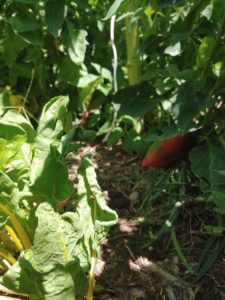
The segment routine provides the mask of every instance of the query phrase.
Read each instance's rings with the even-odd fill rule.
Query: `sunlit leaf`
[[[180,55],[182,50],[181,48],[181,44],[182,43],[178,42],[176,44],[169,46],[165,49],[164,53],[169,55],[172,56],[176,56]]]
[[[84,61],[86,50],[87,41],[86,39],[87,35],[87,31],[80,29],[81,30],[72,27],[74,26],[68,22],[67,21],[68,31],[68,53],[72,61],[76,64],[80,64]]]

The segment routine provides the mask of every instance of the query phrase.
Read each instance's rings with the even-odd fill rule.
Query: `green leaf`
[[[65,1],[63,0],[47,0],[47,2],[45,2],[45,20],[47,24],[49,32],[54,36],[56,37],[60,35],[62,25],[64,20],[65,10]]]
[[[1,120],[0,121],[0,169],[2,168],[11,161],[11,160],[16,154],[20,149],[21,146],[25,143],[27,138],[26,133],[20,126]]]
[[[66,85],[70,84],[74,86],[77,86],[77,84],[79,76],[79,67],[75,64],[73,63],[69,57],[66,57],[62,59],[62,64],[59,71],[59,78],[60,84],[62,88],[68,86]]]
[[[117,221],[118,218],[116,212],[111,209],[107,206],[102,192],[99,186],[96,178],[96,174],[92,164],[88,158],[84,158],[81,163],[78,172],[78,194],[79,200],[77,204],[77,212],[80,218],[83,223],[83,227],[85,231],[84,240],[84,244],[86,248],[97,250],[99,249],[100,242],[103,240],[110,226],[114,225]]]
[[[2,284],[10,289],[20,293],[25,293],[29,295],[29,299],[36,300],[40,299],[53,300],[61,300],[62,298],[70,300],[74,300],[77,295],[84,296],[87,284],[86,283],[86,279],[77,262],[72,262],[62,265],[58,263],[55,265],[48,264],[42,265],[41,269],[38,268],[35,258],[34,252],[31,250],[27,250],[21,254],[17,262],[13,265],[11,267],[2,278]],[[43,249],[49,252],[49,257],[53,249]],[[76,287],[76,282],[80,283]]]
[[[123,129],[120,127],[115,127],[110,134],[107,140],[107,146],[110,147],[118,142],[118,141],[122,136],[123,138],[124,133]]]
[[[88,74],[85,76],[80,78],[77,85],[78,87],[82,87],[82,88],[79,95],[79,101],[84,104],[87,105],[88,105],[91,99],[94,92],[100,83],[101,83],[102,79],[100,76],[97,76],[92,74]]]
[[[16,124],[23,128],[26,133],[27,139],[26,143],[34,143],[34,140],[36,136],[36,133],[31,124],[29,120],[28,120],[24,117],[18,112],[14,110],[8,110],[4,116],[3,119],[5,121]]]
[[[91,141],[95,139],[96,137],[96,131],[92,130],[88,130],[81,128],[77,128],[76,135],[76,140],[83,141]]]
[[[36,142],[34,146],[34,153],[31,165],[30,177],[31,189],[40,196],[40,202],[43,198],[54,202],[55,201],[63,200],[70,196],[73,190],[72,182],[68,178],[68,171],[63,159],[63,157],[59,152],[61,145],[60,140],[63,133],[63,126],[66,115],[66,107],[69,101],[68,97],[59,96],[50,100],[44,107],[41,115],[37,132]],[[60,174],[60,176],[56,176],[56,174]]]
[[[87,31],[80,29],[82,30],[75,29],[71,23],[67,22],[68,32],[68,43],[67,45],[68,49],[68,53],[70,57],[70,58],[74,63],[79,65],[80,64],[84,61],[86,50],[87,41],[86,39],[87,35]]]
[[[8,168],[8,170],[7,174],[16,182],[17,182],[18,186],[22,189],[25,184],[27,184],[29,178],[28,174],[29,174],[31,159],[32,159],[33,151],[32,153],[33,148],[34,140],[35,142],[36,133],[33,128],[30,122],[22,116],[19,112],[12,110],[8,110],[6,114],[4,115],[3,120],[8,122],[12,124],[18,124],[26,133],[27,138],[26,142],[22,145],[13,158],[14,159],[10,161],[10,168]]]
[[[212,198],[213,202],[215,205],[214,209],[213,210],[219,214],[225,215],[225,197],[224,193],[220,192],[213,192],[212,194]]]
[[[213,190],[225,190],[225,175],[220,172],[225,170],[225,153],[223,148],[212,144],[208,142],[207,145],[194,148],[189,155],[191,163],[191,168],[193,172],[196,176],[202,177],[208,180]]]
[[[73,219],[64,217],[58,213],[55,212],[51,206],[47,203],[41,203],[36,211],[36,215],[38,219],[38,225],[35,232],[33,249],[34,253],[34,257],[36,261],[38,269],[43,270],[49,265],[55,265],[59,264],[64,265],[73,259],[75,259],[75,255],[77,251],[74,247],[79,241],[82,237],[83,233],[83,230],[80,230],[79,220],[76,219],[76,223],[72,222]],[[86,269],[88,265],[88,262],[86,262]]]
[[[25,48],[25,43],[22,38],[16,35],[13,31],[11,27],[12,26],[6,26],[5,30],[4,31],[5,37],[3,41],[3,57],[6,63],[9,67],[12,67],[20,51]]]
[[[42,45],[42,37],[43,39],[42,33],[42,29],[39,22],[37,20],[32,13],[28,9],[23,12],[24,13],[18,12],[12,16],[10,22],[13,28],[14,32],[22,38],[26,42],[35,46],[39,46]]]
[[[142,83],[124,88],[120,90],[114,95],[113,96],[113,100],[116,104],[120,104],[120,107],[118,113],[119,116],[125,115],[129,115],[135,117],[140,117],[144,115],[144,114],[148,112],[156,105],[158,96],[157,95],[153,87],[146,82],[142,82]]]
[[[203,38],[199,47],[197,56],[196,60],[196,64],[198,68],[202,68],[207,64],[209,63],[210,58],[215,46],[216,41],[215,38],[208,36],[207,36]]]
[[[40,27],[39,23],[34,17],[32,13],[27,11],[24,13],[18,12],[11,17],[11,22],[10,22],[13,28],[16,33],[21,33],[25,32],[34,31],[40,29]]]
[[[193,119],[198,112],[199,112],[199,108],[196,96],[195,87],[193,83],[191,82],[187,82],[183,84],[182,84],[179,89],[176,101],[176,105],[178,109],[178,117],[177,115],[178,126],[181,130],[182,131],[187,131],[189,128],[193,127]]]

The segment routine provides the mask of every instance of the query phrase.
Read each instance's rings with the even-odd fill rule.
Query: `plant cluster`
[[[96,179],[96,175],[93,166],[88,158],[84,158],[80,164],[77,176],[78,182],[76,190],[68,177],[68,171],[64,161],[68,145],[71,141],[71,135],[63,135],[65,118],[69,101],[68,97],[61,96],[51,99],[44,107],[39,122],[37,130],[34,130],[30,122],[15,110],[8,110],[0,120],[0,152],[1,160],[0,179],[1,183],[0,202],[0,251],[1,283],[13,291],[27,295],[31,299],[72,299],[82,297],[87,293],[87,299],[92,299],[94,270],[101,242],[105,236],[109,227],[117,222],[117,214],[106,206],[105,200]],[[57,210],[58,204],[74,194],[76,199],[73,209],[69,212],[61,213]]]

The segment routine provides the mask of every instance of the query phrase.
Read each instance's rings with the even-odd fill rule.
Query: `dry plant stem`
[[[63,209],[63,208],[74,200],[74,196],[73,195],[71,196],[66,199],[59,202],[58,202],[57,206],[57,210],[59,211]]]

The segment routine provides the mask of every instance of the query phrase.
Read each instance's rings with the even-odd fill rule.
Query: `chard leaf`
[[[34,155],[31,163],[30,180],[31,190],[35,193],[40,196],[39,201],[45,200],[50,201],[55,201],[64,200],[72,194],[73,188],[71,181],[68,178],[68,170],[64,163],[63,158],[59,151],[61,144],[61,138],[63,134],[63,126],[66,115],[66,107],[69,101],[68,97],[61,96],[52,99],[45,105],[42,114],[40,118],[35,145],[34,146]]]
[[[82,236],[82,231],[79,230],[79,221],[76,226],[71,222],[71,219],[65,219],[58,213],[54,211],[50,204],[46,203],[41,203],[37,209],[36,214],[38,221],[38,226],[37,226],[34,238],[34,247],[33,245],[34,256],[37,263],[38,268],[41,270],[49,264],[56,265],[57,263],[64,264],[68,263],[69,261],[73,259],[76,244],[78,243]]]
[[[13,110],[8,110],[2,119],[12,124],[16,124],[20,126],[26,133],[27,139],[20,148],[19,150],[13,158],[13,159],[7,167],[7,173],[18,185],[20,189],[23,189],[26,184],[28,184],[29,179],[29,175],[30,165],[32,157],[32,152],[34,141],[35,141],[36,133],[31,124],[31,123],[18,112]]]
[[[76,210],[78,214],[83,225],[84,231],[84,242],[87,249],[90,248],[90,252],[93,249],[98,250],[100,243],[103,239],[108,231],[109,227],[113,225],[117,222],[117,216],[116,212],[111,209],[106,205],[105,200],[96,178],[96,174],[93,166],[91,162],[88,158],[84,158],[82,161],[78,171],[78,195],[79,199]]]
[[[2,279],[2,284],[16,292],[22,292],[28,294],[29,299],[36,300],[42,299],[51,300],[62,300],[60,299],[74,300],[76,295],[85,295],[84,286],[86,289],[85,281],[86,277],[81,275],[79,266],[75,262],[64,265],[56,264],[58,265],[45,265],[45,269],[39,270],[35,260],[33,250],[28,250],[23,252],[18,260],[5,274]],[[75,282],[79,282],[79,285],[75,286]]]
[[[0,123],[0,169],[7,165],[15,155],[20,149],[20,148],[25,142],[27,138],[26,133],[20,126],[11,123],[3,120],[1,120]]]

